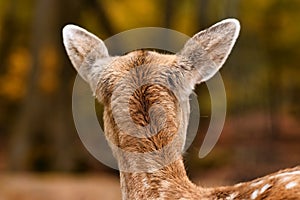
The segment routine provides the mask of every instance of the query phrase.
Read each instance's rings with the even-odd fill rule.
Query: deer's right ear
[[[183,49],[177,54],[182,65],[187,66],[185,71],[188,71],[190,75],[190,82],[193,88],[195,84],[206,81],[212,77],[222,66],[230,53],[234,45],[239,34],[240,29],[240,25],[237,19],[226,19],[212,26],[207,29],[200,32],[195,35],[187,41]]]
[[[65,48],[70,59],[73,65],[81,77],[90,84],[92,91],[95,92],[96,86],[99,78],[99,74],[104,65],[109,61],[109,56],[108,51],[103,41],[99,39],[99,38],[80,27],[73,25],[66,25],[63,29],[63,40]]]

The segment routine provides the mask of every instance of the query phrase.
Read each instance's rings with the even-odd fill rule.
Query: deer
[[[110,56],[104,42],[95,35],[76,25],[68,24],[63,29],[63,42],[67,53],[71,62],[78,73],[89,85],[97,101],[104,105],[103,119],[105,137],[119,166],[120,184],[123,200],[132,199],[154,199],[169,200],[173,199],[190,200],[239,200],[246,199],[285,200],[300,199],[300,166],[285,169],[248,182],[239,183],[229,186],[206,187],[198,186],[191,182],[187,175],[183,160],[182,150],[185,143],[187,127],[190,112],[189,97],[195,86],[212,78],[221,68],[231,51],[238,37],[240,30],[240,24],[238,20],[229,18],[221,21],[204,30],[200,31],[187,41],[181,50],[175,54],[161,53],[147,49],[140,49],[129,52],[123,55]]]

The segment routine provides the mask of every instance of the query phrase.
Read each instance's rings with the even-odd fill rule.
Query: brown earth
[[[39,175],[35,174],[0,174],[0,200],[103,200],[117,200],[121,199],[121,195],[119,187],[119,181],[117,177],[106,175],[84,175],[80,176],[56,174]]]

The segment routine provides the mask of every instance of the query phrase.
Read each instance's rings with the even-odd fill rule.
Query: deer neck
[[[193,196],[198,197],[201,193],[200,189],[195,186],[187,177],[185,169],[182,158],[181,158],[158,170],[151,172],[120,172],[121,185],[122,195],[123,199],[166,199],[170,198],[174,199],[185,198],[189,198]]]
[[[171,93],[168,89],[158,84],[149,86],[143,86],[133,95],[135,99],[129,97],[124,101],[124,96],[118,95],[114,98],[105,106],[104,115],[105,133],[119,166],[123,199],[164,199],[163,196],[170,197],[170,192],[175,193],[179,197],[186,197],[190,198],[191,193],[199,194],[198,188],[188,180],[182,158],[182,151],[185,141],[186,132],[189,113],[189,101],[179,102],[175,95]],[[140,94],[145,94],[143,102],[139,97]]]
[[[119,145],[111,145],[112,150],[118,162],[120,173],[120,181],[123,200],[128,199],[178,199],[182,198],[191,199],[200,199],[204,197],[207,191],[193,184],[187,176],[182,157],[182,148],[184,140],[183,140],[175,125],[166,129],[171,130],[174,128],[174,132],[168,132],[173,140],[167,141],[165,140],[166,132],[161,132],[153,137],[159,137],[157,138],[151,138],[150,141],[158,141],[163,143],[149,143],[149,138],[143,139],[130,136],[128,134],[118,133],[118,137],[114,137],[116,129],[114,129],[113,118],[106,118],[112,123],[106,123],[106,130],[107,137],[114,139],[114,143]],[[105,111],[105,118],[109,116],[109,112]],[[131,145],[126,146],[129,142]],[[156,150],[152,150],[156,147]]]

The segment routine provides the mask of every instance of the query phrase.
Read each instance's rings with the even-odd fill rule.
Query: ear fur
[[[93,91],[95,90],[97,82],[96,77],[103,64],[108,60],[109,56],[108,51],[103,41],[94,35],[90,33],[84,29],[79,27],[75,25],[66,25],[63,29],[63,40],[65,48],[70,59],[73,65],[79,74],[83,79],[89,83]]]
[[[183,61],[192,66],[190,70],[191,70],[193,82],[193,85],[201,82],[206,81],[212,77],[222,66],[226,60],[234,45],[239,34],[240,29],[240,25],[238,20],[234,19],[226,19],[196,34],[190,39],[186,43],[183,49],[177,54]]]

